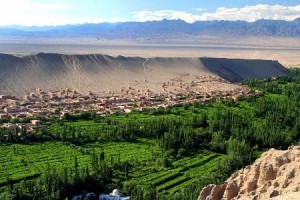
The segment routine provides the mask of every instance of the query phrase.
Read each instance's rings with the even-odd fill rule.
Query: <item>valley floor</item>
[[[209,103],[196,102],[167,108],[152,109],[136,112],[101,116],[94,113],[84,113],[64,116],[63,119],[55,118],[48,119],[40,118],[43,127],[34,130],[29,132],[24,129],[0,129],[0,184],[1,198],[40,198],[60,199],[80,194],[85,192],[108,193],[117,188],[134,199],[153,199],[157,196],[161,199],[196,199],[201,188],[210,183],[220,184],[235,170],[251,163],[265,150],[272,147],[283,149],[298,142],[300,137],[299,98],[300,84],[300,71],[294,68],[289,75],[272,79],[250,81],[246,83],[251,89],[261,91],[263,95],[237,101],[229,100],[219,100]]]

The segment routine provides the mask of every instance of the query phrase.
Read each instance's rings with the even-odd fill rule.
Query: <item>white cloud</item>
[[[13,25],[21,25],[30,26],[34,25],[38,26],[47,25],[56,25],[75,24],[90,23],[111,22],[115,22],[126,21],[125,19],[121,18],[114,17],[110,18],[92,17],[85,17],[75,12],[79,9],[75,5],[72,1],[64,2],[54,1],[50,1],[24,0],[0,0],[1,7],[0,8],[0,26]],[[117,14],[117,9],[112,12]]]
[[[14,24],[25,25],[55,25],[62,24],[69,21],[63,17],[63,13],[72,9],[72,4],[53,2],[51,3],[47,2],[28,0],[18,1],[20,0],[1,0],[0,15],[0,25],[10,25]]]
[[[152,21],[157,20],[168,19],[173,20],[180,19],[184,20],[188,22],[193,22],[197,20],[198,20],[199,15],[197,15],[182,11],[168,10],[161,10],[157,11],[143,11],[135,12],[133,16],[133,18],[139,21]]]
[[[228,8],[222,7],[218,8],[215,12],[205,12],[201,14],[195,14],[183,11],[170,10],[148,11],[141,11],[133,13],[133,18],[139,21],[159,20],[166,19],[174,20],[175,19],[181,19],[187,22],[191,23],[196,21],[205,20],[243,20],[252,22],[261,19],[272,19],[293,20],[296,18],[300,17],[300,5],[293,6],[289,6],[275,5],[274,6],[262,4],[258,4],[258,5],[242,7],[243,8]]]
[[[191,10],[200,11],[206,11],[208,9],[202,8],[194,8]]]

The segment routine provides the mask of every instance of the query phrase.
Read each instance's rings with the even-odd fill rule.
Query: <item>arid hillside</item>
[[[0,54],[0,93],[7,93],[17,95],[21,95],[37,87],[47,90],[53,89],[70,88],[85,94],[89,90],[97,93],[101,93],[108,90],[117,90],[125,86],[137,86],[141,88],[147,88],[157,91],[161,90],[162,83],[174,78],[186,75],[216,76],[231,82],[237,82],[248,79],[260,78],[276,76],[285,74],[287,71],[281,64],[276,61],[266,60],[250,60],[234,59],[212,58],[187,58],[177,57],[171,58],[155,57],[151,58],[133,57],[124,57],[122,56],[114,57],[106,55],[93,54],[89,55],[74,55],[52,54],[38,53],[40,54],[31,55],[20,57],[4,54]]]
[[[257,159],[252,165],[240,170],[232,175],[224,184],[218,186],[216,185],[208,185],[202,190],[198,200],[229,200],[233,199],[250,200],[264,200],[268,199],[281,200],[287,200],[300,199],[300,149],[299,145],[294,147],[291,147],[287,150],[283,151],[272,149],[262,154],[261,158]]]

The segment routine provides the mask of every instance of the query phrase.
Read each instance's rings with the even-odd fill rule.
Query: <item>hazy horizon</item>
[[[32,28],[36,27],[53,28],[67,26],[77,26],[90,24],[94,24],[94,25],[107,23],[111,24],[124,23],[131,23],[142,22],[140,21],[125,21],[121,22],[94,22],[88,23],[90,22],[78,23],[71,24],[53,25],[21,25],[17,24],[5,25],[0,25],[1,28],[16,28],[21,27]],[[166,20],[168,21],[177,20],[181,20],[187,23],[192,24],[196,22],[217,21],[225,21],[236,22],[241,21],[243,22],[254,23],[261,20],[273,20],[271,21],[282,20],[280,19],[271,19],[261,18],[254,21],[238,20],[224,20],[220,19],[204,20],[199,20],[192,22],[188,22],[182,19],[168,19],[164,18],[166,19],[153,20],[143,21],[144,22],[149,22],[162,21]],[[281,21],[287,21],[291,22],[300,18],[300,16],[296,18],[290,20],[286,19]]]
[[[49,26],[72,25],[90,23],[113,22],[130,22],[134,21],[141,22],[167,19],[172,20],[180,19],[190,23],[197,21],[222,20],[234,21],[239,20],[253,22],[259,19],[285,20],[290,21],[300,17],[300,3],[295,0],[278,1],[264,0],[248,0],[237,2],[233,0],[222,1],[218,0],[211,2],[204,2],[193,0],[188,2],[181,0],[178,1],[166,0],[162,2],[146,0],[147,1],[136,1],[138,0],[126,1],[116,0],[110,1],[98,0],[100,1],[90,0],[85,1],[57,0],[52,1],[46,0],[41,1],[33,0],[13,0],[3,2],[0,9],[0,26]]]

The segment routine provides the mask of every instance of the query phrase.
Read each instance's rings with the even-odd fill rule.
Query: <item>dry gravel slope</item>
[[[300,146],[294,146],[285,151],[272,149],[262,154],[261,158],[257,159],[252,165],[240,170],[232,175],[232,176],[221,185],[207,185],[201,192],[198,200],[228,200],[232,199],[251,200],[264,200],[268,199],[281,200],[285,200],[300,199]]]
[[[213,75],[221,77],[232,82],[255,78],[271,77],[285,74],[286,70],[281,64],[276,61],[266,60],[251,60],[233,59],[211,58],[192,58],[176,57],[172,58],[156,57],[151,58],[133,57],[125,57],[121,56],[115,57],[97,54],[83,55],[71,55],[42,53],[20,57],[4,54],[0,54],[0,93],[18,94],[20,95],[37,87],[48,90],[51,89],[71,88],[83,93],[90,91],[99,92],[110,90],[116,90],[123,86],[136,85],[153,89],[161,88],[161,83],[168,80],[185,74],[196,75]]]

